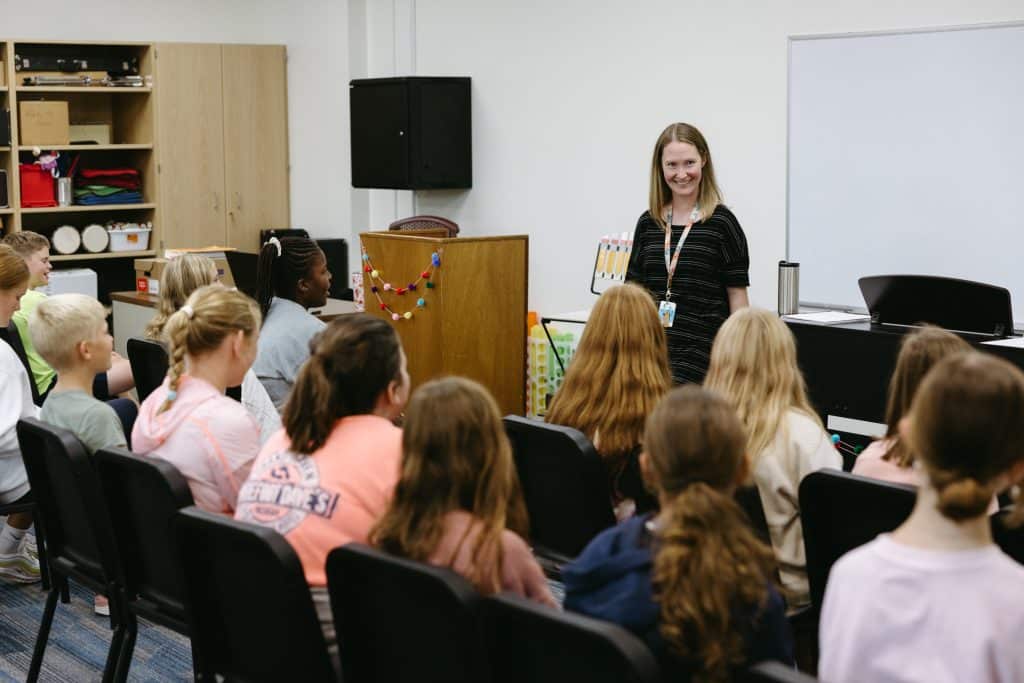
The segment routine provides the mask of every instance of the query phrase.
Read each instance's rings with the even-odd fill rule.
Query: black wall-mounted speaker
[[[389,189],[462,189],[472,187],[472,166],[470,77],[402,77],[377,79],[358,79],[350,82],[351,167],[353,187]]]

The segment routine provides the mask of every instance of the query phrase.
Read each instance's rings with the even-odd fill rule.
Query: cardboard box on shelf
[[[20,120],[19,138],[21,145],[32,145],[49,146],[68,145],[70,141],[69,113],[68,102],[64,101],[30,101],[19,102]]]
[[[213,261],[218,271],[218,275],[221,283],[227,287],[235,287],[236,285],[230,266],[227,260],[226,251],[234,251],[233,248],[214,246],[199,248],[187,248],[165,249],[164,256],[169,260],[186,253],[193,253],[200,254],[209,258]]]
[[[157,295],[161,294],[159,284],[161,276],[168,260],[164,258],[142,258],[134,260],[134,265],[136,276],[136,291]]]

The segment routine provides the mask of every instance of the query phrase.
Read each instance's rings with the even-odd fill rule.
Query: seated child
[[[31,500],[30,486],[22,458],[16,430],[17,422],[26,417],[38,417],[38,408],[33,404],[30,379],[20,358],[6,341],[0,340],[0,503],[5,504],[24,502]],[[9,514],[0,532],[0,580],[27,583],[40,581],[40,572],[36,547],[32,536],[26,533],[32,522],[32,513],[23,512]],[[0,327],[7,327],[26,290],[29,280],[29,271],[23,259],[8,245],[0,243]]]
[[[35,289],[49,283],[49,274],[52,269],[49,252],[50,242],[43,236],[30,231],[10,232],[2,241],[9,245],[25,260],[30,272],[30,280],[28,288],[21,301],[20,309],[13,317],[24,346],[40,396],[44,398],[54,384],[56,372],[35,349],[30,335],[29,316],[46,296]],[[113,352],[111,367],[96,376],[93,393],[103,400],[109,399],[135,387],[128,360]]]
[[[41,419],[75,434],[90,454],[109,446],[127,447],[127,443],[121,421],[111,406],[93,397],[92,393],[94,377],[110,368],[113,342],[107,328],[106,312],[102,305],[92,297],[79,294],[61,294],[42,300],[29,318],[29,328],[34,347],[47,364],[58,372],[57,380],[44,402],[40,415]]]
[[[821,468],[842,469],[842,457],[833,445],[818,416],[807,399],[804,380],[796,361],[796,346],[792,333],[774,312],[748,307],[734,312],[720,328],[713,343],[708,373],[703,385],[724,398],[734,407],[747,435],[746,451],[754,483],[758,487],[789,608],[795,609],[810,603],[810,597],[798,495],[799,485],[805,475]]]
[[[495,400],[481,385],[467,379],[452,377],[427,382],[415,392],[407,410],[403,433],[401,475],[391,505],[370,536],[373,543],[389,553],[450,568],[467,578],[483,594],[509,591],[550,606],[557,607],[541,569],[521,535],[528,531],[528,520],[510,447]]]
[[[303,237],[275,237],[262,246],[259,256],[257,279],[258,297],[264,323],[254,370],[278,409],[282,408],[300,369],[309,355],[309,342],[314,335],[324,329],[324,323],[309,313],[306,309],[325,305],[331,282],[331,274],[327,267],[325,256],[313,240]]]
[[[253,418],[240,403],[225,395],[226,388],[240,385],[255,356],[260,323],[259,311],[254,301],[242,293],[215,284],[195,290],[182,308],[168,318],[165,329],[169,344],[170,367],[167,378],[143,403],[132,434],[132,445],[135,452],[161,458],[176,466],[187,480],[197,507],[213,512],[230,513],[234,511],[239,488],[245,480],[259,447],[259,429]]]
[[[236,519],[274,528],[290,542],[301,560],[329,647],[337,653],[333,622],[326,586],[325,563],[330,550],[350,542],[366,543],[370,529],[386,509],[398,478],[402,431],[393,424],[405,406],[410,386],[405,357],[396,331],[388,323],[363,313],[335,318],[311,343],[311,355],[299,373],[283,416],[284,427],[266,443],[240,493]],[[284,488],[309,491],[310,496],[280,498],[275,494]]]
[[[606,464],[613,506],[619,519],[627,517],[635,510],[642,513],[654,509],[657,503],[644,487],[637,462],[645,420],[657,403],[671,387],[672,381],[664,330],[659,321],[657,309],[648,292],[638,285],[628,284],[608,288],[597,301],[563,381],[546,414],[546,422],[576,428],[589,438]]]
[[[969,344],[957,335],[935,326],[926,326],[905,335],[902,340],[894,371],[890,381],[885,419],[887,429],[885,437],[871,443],[858,457],[852,471],[855,474],[897,483],[919,486],[925,476],[921,471],[913,467],[914,457],[899,435],[899,423],[908,411],[917,388],[929,370],[944,357],[970,350]]]
[[[782,599],[773,585],[774,558],[771,549],[757,539],[740,507],[733,501],[733,491],[747,476],[745,433],[730,404],[708,391],[690,384],[672,390],[657,406],[647,420],[640,466],[661,500],[661,513],[634,517],[599,534],[563,573],[566,591],[564,608],[620,624],[644,639],[660,661],[665,681],[726,681],[753,664],[765,660],[793,661],[792,641]]]
[[[174,258],[166,265],[160,279],[160,296],[157,313],[144,330],[146,337],[152,340],[164,342],[163,331],[168,318],[184,304],[193,291],[203,286],[217,283],[219,279],[216,266],[212,260],[200,254],[187,253]],[[246,373],[241,386],[241,402],[259,424],[261,445],[281,428],[280,414],[251,367]]]
[[[912,401],[908,415],[899,423],[899,435],[924,471],[913,512],[900,528],[844,555],[831,569],[820,620],[820,680],[841,683],[860,681],[890,683],[920,681],[1010,683],[1024,680],[1024,568],[994,545],[987,510],[994,493],[1019,483],[1024,475],[1024,373],[1010,363],[987,354],[970,351],[946,357],[928,372]],[[1016,523],[1024,517],[1018,509]]]

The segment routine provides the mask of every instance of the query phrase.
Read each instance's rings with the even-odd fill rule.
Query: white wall
[[[416,75],[467,75],[473,78],[474,188],[466,192],[417,192],[417,212],[448,215],[461,225],[465,234],[529,233],[531,238],[530,306],[546,313],[571,310],[593,302],[587,288],[594,241],[601,233],[631,231],[646,204],[649,157],[656,136],[666,124],[679,119],[697,124],[708,138],[725,197],[746,230],[752,254],[752,299],[756,305],[775,307],[777,261],[785,256],[787,37],[793,34],[861,31],[1023,20],[1024,6],[1019,0],[909,0],[902,2],[795,0],[740,1],[646,0],[634,3],[597,3],[590,0],[404,0],[413,3],[414,29],[410,39],[384,10],[366,26],[379,54],[388,51],[378,43],[395,34],[414,45]],[[366,1],[384,8],[394,7],[392,0]],[[387,219],[382,208],[371,222]]]
[[[306,227],[316,236],[349,236],[351,212],[349,193],[345,189],[350,185],[347,81],[348,77],[348,17],[345,0],[151,0],[108,0],[31,2],[2,0],[0,4],[0,37],[5,39],[108,40],[286,44],[289,57],[288,70],[289,131],[291,168],[291,201],[293,226]]]

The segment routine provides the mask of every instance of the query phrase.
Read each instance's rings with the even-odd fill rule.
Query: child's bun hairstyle
[[[938,509],[947,518],[962,521],[983,515],[1000,485],[1002,476],[1024,459],[1024,373],[1014,365],[990,355],[970,351],[953,355],[939,362],[926,376],[913,400],[907,432],[908,446],[922,463],[933,486],[938,492]]]

